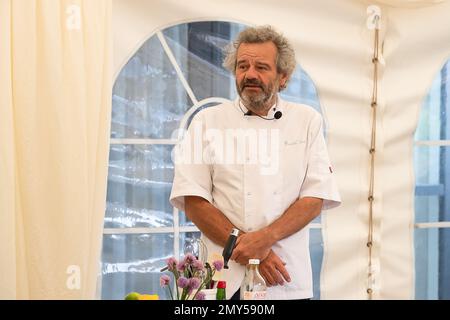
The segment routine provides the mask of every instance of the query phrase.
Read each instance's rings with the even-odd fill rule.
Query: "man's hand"
[[[250,258],[251,259],[260,259],[260,261],[264,260],[268,255],[271,249],[272,244],[267,234],[264,231],[260,230],[259,231],[242,234],[242,235],[238,237],[233,253],[230,259],[233,260],[242,265],[247,265]]]
[[[268,256],[265,259],[261,261],[259,269],[261,274],[265,280],[268,286],[283,285],[285,281],[290,283],[291,279],[290,276],[285,267],[286,263],[281,260],[271,249]]]

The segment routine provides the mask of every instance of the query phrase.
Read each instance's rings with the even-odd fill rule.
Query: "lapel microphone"
[[[246,112],[242,109],[240,100],[239,103],[239,107],[242,112],[243,112],[244,116],[250,116],[255,115],[261,118],[261,119],[268,120],[277,120],[281,118],[282,116],[282,112],[278,110],[278,111],[275,112],[273,118],[268,118],[257,114],[252,112],[253,111],[249,110]]]

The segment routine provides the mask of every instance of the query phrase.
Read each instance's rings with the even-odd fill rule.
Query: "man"
[[[309,232],[307,225],[324,210],[339,205],[340,200],[322,132],[322,119],[319,113],[308,106],[285,102],[279,98],[278,92],[284,89],[295,68],[295,54],[287,39],[268,26],[244,29],[238,37],[223,63],[236,77],[236,85],[239,98],[232,103],[226,103],[203,110],[194,118],[183,142],[177,151],[174,182],[171,197],[171,203],[186,214],[201,231],[209,253],[221,253],[232,228],[242,230],[230,261],[230,269],[224,271],[222,278],[227,281],[227,298],[238,292],[245,273],[245,266],[251,258],[260,259],[260,272],[268,284],[267,299],[307,299],[312,297],[312,274],[309,251]]]

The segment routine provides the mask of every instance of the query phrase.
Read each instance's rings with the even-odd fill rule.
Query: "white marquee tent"
[[[372,1],[355,0],[209,1],[140,0],[78,1],[82,19],[82,30],[77,33],[60,26],[64,14],[71,14],[70,1],[61,1],[55,10],[46,2],[33,1],[25,10],[23,1],[1,0],[0,5],[0,165],[0,230],[0,298],[89,299],[96,297],[97,276],[100,258],[106,197],[111,103],[111,78],[115,81],[124,67],[143,44],[160,30],[185,23],[204,21],[223,21],[247,25],[271,24],[294,43],[298,63],[314,84],[326,124],[329,153],[334,166],[342,199],[342,206],[322,215],[320,224],[323,241],[323,257],[320,273],[320,299],[413,299],[416,295],[416,266],[414,244],[415,206],[414,136],[418,124],[422,106],[434,80],[450,57],[450,2],[394,0]],[[68,285],[73,269],[81,272],[82,290],[74,290]],[[442,221],[441,228],[450,226]]]

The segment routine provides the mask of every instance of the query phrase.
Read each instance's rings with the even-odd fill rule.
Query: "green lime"
[[[140,294],[136,292],[132,292],[128,294],[125,298],[125,300],[139,300]]]

